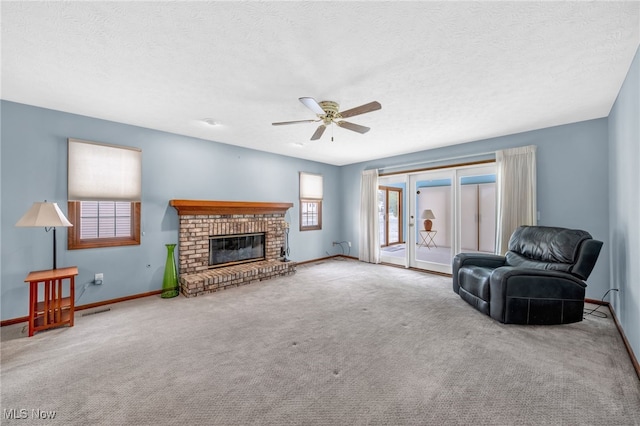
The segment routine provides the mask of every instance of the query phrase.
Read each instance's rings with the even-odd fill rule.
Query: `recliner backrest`
[[[589,276],[594,266],[603,242],[594,240],[587,231],[554,227],[532,226],[521,226],[515,230],[509,241],[509,250],[506,254],[506,263],[511,266],[540,269],[556,270],[570,273],[584,280]]]

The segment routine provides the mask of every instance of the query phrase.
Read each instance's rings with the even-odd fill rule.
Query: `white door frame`
[[[409,174],[408,197],[408,205],[409,225],[407,239],[407,262],[410,267],[444,273],[451,273],[451,262],[441,263],[417,259],[418,233],[417,229],[422,226],[422,222],[417,211],[417,185],[419,181],[430,180],[449,179],[451,183],[450,208],[452,212],[456,198],[456,181],[455,170],[451,169],[440,169],[436,170]],[[456,221],[449,217],[451,226],[450,233],[450,240],[456,235]],[[450,241],[449,245],[451,252],[451,258],[453,257],[454,241]],[[437,216],[433,223],[437,223]]]
[[[459,189],[461,185],[461,178],[469,176],[477,176],[495,174],[497,171],[495,162],[487,165],[466,166],[460,167],[456,169],[456,187]],[[461,209],[458,207],[462,205],[461,194],[462,191],[458,190],[458,196],[457,194],[455,213],[457,218],[455,218],[458,230],[462,229],[461,223],[462,221]],[[454,253],[459,253],[461,250],[461,242],[462,238],[459,231],[456,235],[454,247]]]
[[[404,183],[406,188],[407,176],[406,174],[401,174],[397,175],[394,175],[379,177],[378,182],[378,186],[390,186],[394,184],[399,184]],[[407,257],[399,257],[386,255],[384,250],[380,250],[380,258],[381,262],[389,263],[407,267]],[[403,231],[405,238],[405,247],[407,244],[407,234],[409,233],[409,229],[407,221],[407,210],[403,205],[402,212]],[[403,197],[408,197],[408,190],[403,190]]]
[[[381,250],[381,261],[408,267],[449,274],[452,272],[451,261],[456,253],[461,251],[461,237],[460,233],[462,217],[461,212],[461,186],[460,181],[462,177],[497,173],[495,162],[484,165],[456,166],[440,169],[418,172],[385,176],[379,178],[379,186],[385,186],[391,184],[405,183],[406,189],[405,193],[406,201],[406,209],[403,209],[403,216],[405,243],[405,258],[385,255]],[[451,183],[450,212],[450,233],[449,240],[450,252],[449,261],[445,263],[439,263],[417,259],[418,233],[416,227],[422,227],[422,221],[417,211],[417,182],[436,179],[450,179]],[[434,228],[438,227],[436,218],[434,222]]]

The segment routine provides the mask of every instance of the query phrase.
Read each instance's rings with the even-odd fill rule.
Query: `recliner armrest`
[[[459,266],[470,265],[493,268],[504,266],[506,262],[505,256],[498,255],[486,253],[462,253],[458,253],[454,258],[454,266],[458,260]]]
[[[586,283],[573,275],[569,273],[560,271],[530,268],[524,268],[509,266],[502,266],[504,267],[497,268],[493,271],[491,279],[493,280],[506,282],[513,278],[518,277],[543,278],[565,280],[577,285],[582,288],[586,288]]]
[[[572,300],[584,299],[586,283],[570,273],[552,270],[523,268],[508,266],[504,266],[494,270],[490,278],[490,316],[501,322],[505,321],[505,310],[509,299],[516,298],[545,299]]]
[[[458,272],[461,267],[469,265],[484,267],[492,269],[504,266],[506,262],[506,258],[503,256],[493,254],[481,253],[459,253],[453,258],[452,267],[453,289],[455,293],[459,293]]]

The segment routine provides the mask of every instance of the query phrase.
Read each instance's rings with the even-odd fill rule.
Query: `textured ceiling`
[[[2,2],[2,99],[166,131],[291,156],[340,165],[607,116],[624,79],[640,41],[640,2],[151,2]],[[297,100],[303,96],[339,102],[342,110],[377,100],[383,109],[348,119],[372,129],[363,135],[332,125],[319,141],[309,141],[318,123],[272,126],[271,122],[313,119],[315,115]],[[201,122],[208,117],[222,124],[213,127]]]

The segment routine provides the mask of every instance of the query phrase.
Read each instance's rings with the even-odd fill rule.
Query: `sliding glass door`
[[[455,172],[450,170],[440,170],[436,171],[414,174],[409,177],[409,184],[411,196],[409,209],[411,213],[410,222],[409,266],[439,272],[450,273],[455,229],[453,217],[455,194]]]
[[[379,200],[381,261],[442,273],[451,273],[452,258],[459,252],[480,252],[493,253],[495,248],[496,204],[495,163],[482,166],[462,166],[415,173],[384,176],[379,179]]]
[[[496,231],[496,182],[495,165],[484,167],[475,167],[462,169],[457,172],[459,192],[458,222],[460,227],[458,251],[491,253],[495,253]]]

